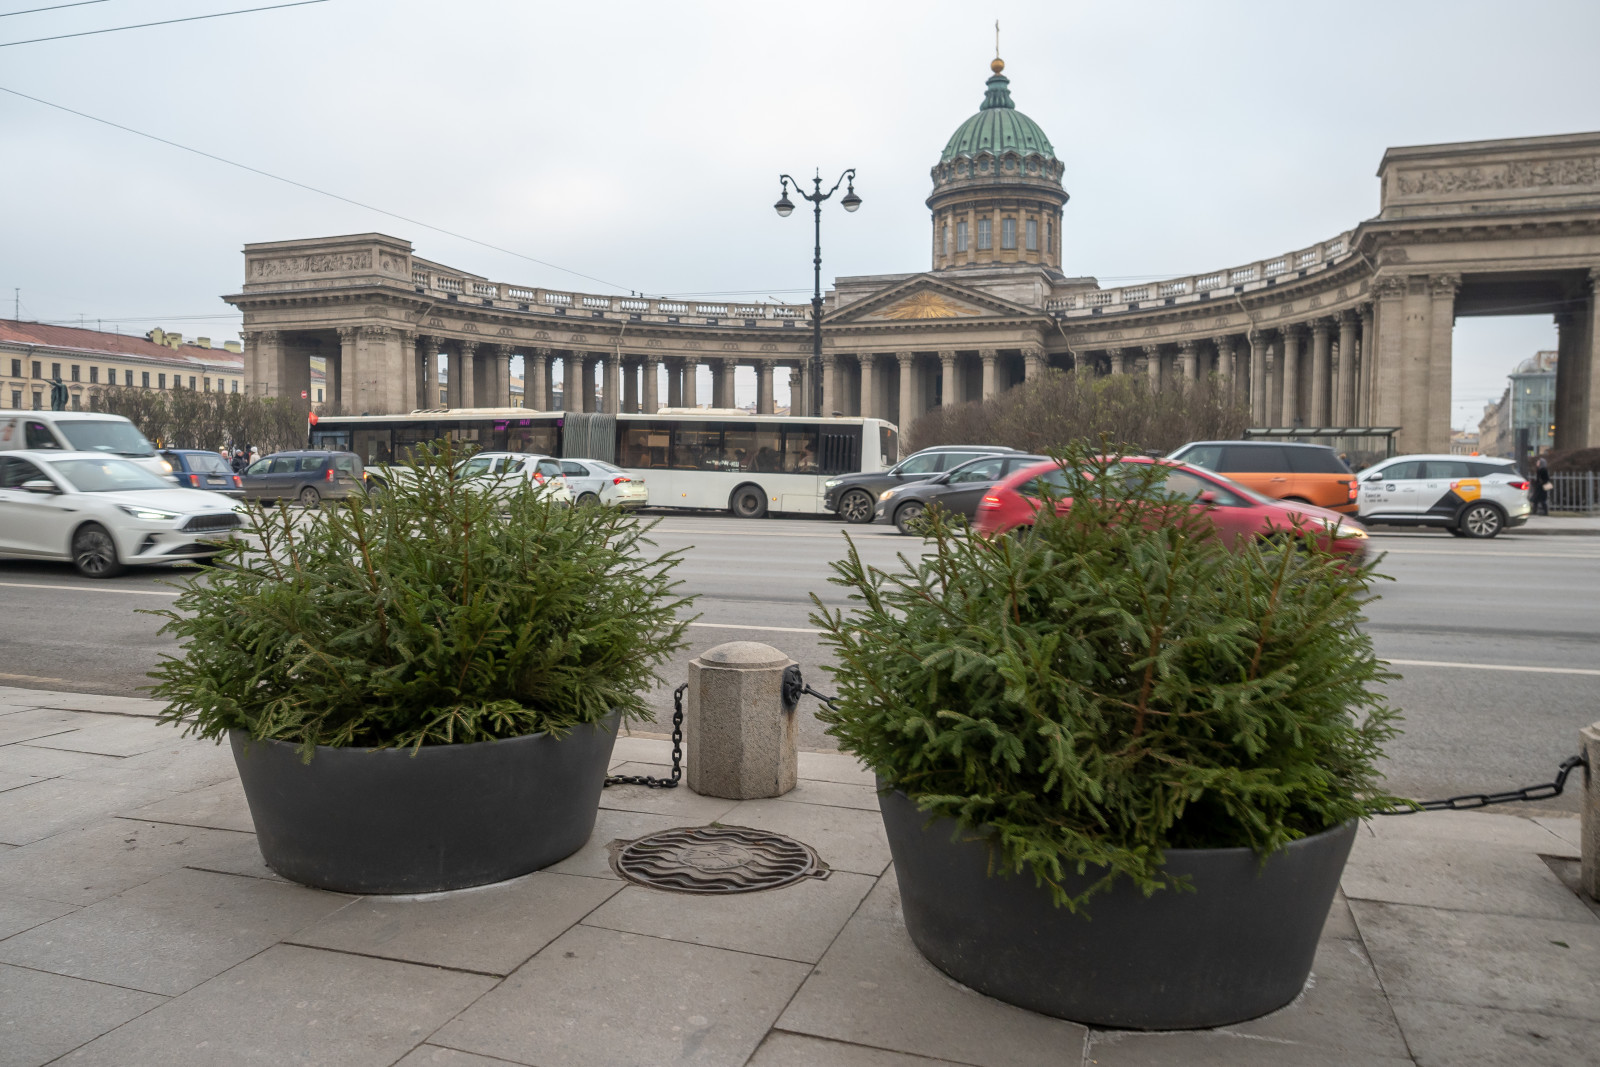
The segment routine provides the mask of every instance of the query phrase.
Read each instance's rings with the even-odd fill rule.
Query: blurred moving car
[[[1047,461],[1047,456],[1014,452],[976,458],[927,479],[910,482],[885,490],[879,495],[874,521],[893,523],[901,534],[916,534],[925,510],[935,504],[951,513],[973,518],[983,496],[996,483],[1011,472]]]
[[[573,496],[562,472],[561,461],[548,455],[510,452],[480,452],[456,464],[454,469],[458,477],[473,481],[490,492],[510,494],[523,484],[530,484],[539,493],[558,503],[571,505]]]
[[[609,462],[600,460],[562,458],[560,464],[562,473],[576,503],[580,505],[597,503],[625,507],[641,507],[648,503],[648,491],[644,479],[632,477],[628,472]]]
[[[1165,458],[1205,468],[1268,497],[1314,505],[1343,513],[1354,513],[1357,509],[1356,478],[1346,462],[1329,446],[1296,442],[1247,440],[1191,442],[1172,452]]]
[[[218,492],[234,498],[243,498],[244,492],[241,475],[234,473],[228,461],[218,453],[206,450],[168,449],[160,452],[161,458],[171,466],[171,479],[181,486]]]
[[[217,493],[181,487],[131,461],[99,453],[51,449],[0,452],[0,555],[71,561],[82,576],[108,579],[130,566],[207,559],[217,554],[241,523],[234,502]]]
[[[1442,454],[1417,454],[1390,458],[1359,473],[1359,515],[1364,521],[1383,524],[1437,527],[1461,537],[1494,538],[1504,529],[1523,525],[1531,514],[1530,485],[1512,460]]]
[[[851,524],[870,523],[874,518],[875,502],[883,491],[908,482],[926,479],[975,458],[1014,451],[1008,447],[940,445],[921,450],[908,457],[889,470],[857,473],[829,479],[824,484],[824,506]]]
[[[127,459],[159,476],[169,473],[167,465],[147,438],[123,415],[68,410],[0,413],[0,451],[25,449],[99,452]]]
[[[266,501],[295,501],[305,507],[317,507],[323,499],[340,500],[358,495],[365,496],[367,481],[361,461],[356,454],[348,452],[305,450],[275,453],[261,458],[248,466],[241,477],[245,498]]]
[[[1168,470],[1162,484],[1167,492],[1193,501],[1193,508],[1205,510],[1217,535],[1230,546],[1300,528],[1309,532],[1322,531],[1324,548],[1358,562],[1366,556],[1369,535],[1359,522],[1330,509],[1275,500],[1205,469],[1162,459],[1130,456],[1119,461],[1125,464],[1159,464]],[[1070,489],[1068,475],[1052,460],[1026,467],[1006,477],[982,498],[974,528],[980,535],[993,536],[1032,525],[1047,496],[1055,498],[1058,514],[1071,508],[1072,498],[1061,495]]]

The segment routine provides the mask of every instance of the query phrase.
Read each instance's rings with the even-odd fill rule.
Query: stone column
[[[423,409],[438,407],[436,366],[435,361],[438,348],[438,339],[430,335],[418,335],[413,360],[418,368],[415,394],[413,400],[413,407]]]
[[[1249,384],[1251,420],[1257,427],[1268,425],[1266,398],[1268,392],[1267,385],[1267,339],[1262,331],[1252,329],[1247,338],[1250,348]]]
[[[566,350],[562,355],[563,371],[563,387],[562,410],[570,412],[583,412],[582,393],[582,365],[581,354],[573,350]]]
[[[898,402],[899,406],[896,418],[897,425],[903,435],[912,420],[915,416],[914,405],[913,377],[915,354],[910,352],[895,353],[898,366]]]
[[[536,410],[548,410],[549,398],[546,392],[546,376],[549,358],[549,348],[535,349],[531,359],[525,356],[524,391],[524,401],[525,405]]]
[[[622,369],[623,378],[622,401],[622,411],[629,413],[635,413],[639,411],[639,365],[637,361],[624,361]]]
[[[667,407],[674,408],[683,406],[683,365],[681,360],[674,359],[666,363],[667,383]]]
[[[756,409],[757,413],[763,415],[775,414],[774,383],[775,361],[770,358],[759,358],[756,363],[757,386]]]
[[[579,360],[582,378],[579,398],[581,407],[575,409],[591,413],[597,411],[596,404],[598,358],[588,353],[577,353]]]
[[[1461,284],[1460,275],[1435,275],[1430,280],[1430,327],[1427,390],[1428,401],[1426,431],[1422,451],[1447,454],[1450,450],[1451,423],[1452,357],[1455,298]]]
[[[1199,352],[1197,342],[1190,340],[1179,342],[1180,355],[1185,389],[1191,389],[1198,378],[1198,370]]]
[[[600,409],[603,413],[618,414],[622,409],[622,371],[620,353],[614,351],[601,356],[602,390]]]
[[[799,411],[798,406],[800,402],[801,376],[800,368],[792,364],[784,364],[783,368],[785,372],[787,381],[789,400],[788,408],[790,415],[798,415]]]
[[[980,349],[979,354],[982,365],[982,399],[987,400],[991,399],[997,395],[997,362],[998,354],[996,349]]]
[[[1032,381],[1039,377],[1042,370],[1044,358],[1042,349],[1026,347],[1022,350],[1024,361],[1024,381]]]
[[[837,385],[835,373],[835,356],[831,353],[824,352],[822,359],[822,409],[818,414],[824,417],[831,416],[838,407]]]
[[[457,358],[453,360],[450,372],[452,398],[457,400],[456,406],[464,408],[476,407],[476,396],[474,386],[478,342],[462,341],[457,344]]]
[[[1223,336],[1215,339],[1215,344],[1217,352],[1217,374],[1224,396],[1231,396],[1233,386],[1234,370],[1234,352],[1235,344],[1232,336]]]
[[[325,362],[325,385],[328,390],[327,398],[334,406],[333,410],[339,414],[360,414],[356,407],[359,388],[357,380],[357,346],[361,327],[339,327],[337,331],[340,344],[339,364],[336,375],[327,373],[330,369]],[[315,404],[314,393],[309,399]],[[344,410],[347,403],[351,410]]]
[[[856,356],[859,364],[860,395],[860,405],[859,414],[863,417],[877,417],[874,378],[877,356],[871,353],[861,353]]]
[[[1582,316],[1579,311],[1563,310],[1554,314],[1557,337],[1557,359],[1555,393],[1552,415],[1555,426],[1552,449],[1565,450],[1582,447],[1580,432],[1584,421],[1578,414],[1580,397],[1577,383],[1581,380],[1579,363],[1581,354]]]
[[[1283,340],[1282,389],[1281,426],[1291,427],[1300,426],[1299,377],[1299,366],[1300,344],[1306,328],[1301,324],[1291,324],[1281,330]]]
[[[737,408],[736,379],[736,373],[739,361],[735,358],[727,357],[722,360],[721,369],[723,398],[720,406],[728,408]]]
[[[1308,413],[1308,424],[1317,427],[1325,427],[1331,424],[1330,398],[1332,382],[1330,351],[1333,321],[1327,318],[1318,318],[1311,323],[1312,338],[1311,377]]]
[[[389,383],[385,391],[385,401],[389,411],[399,413],[409,412],[414,406],[414,400],[418,387],[417,381],[418,375],[417,361],[415,357],[415,335],[409,331],[396,329],[392,331],[391,344],[394,350],[393,357],[385,356],[388,363],[395,366],[398,372],[396,379]]]
[[[808,416],[813,415],[815,384],[814,378],[815,370],[809,357],[802,357],[797,366],[798,392],[791,395],[791,413],[800,416]]]
[[[1355,312],[1347,309],[1339,314],[1339,343],[1336,396],[1333,418],[1335,426],[1346,427],[1356,425],[1354,418],[1356,381],[1357,329],[1358,322]]]
[[[941,407],[952,407],[957,403],[955,395],[956,389],[956,378],[955,374],[956,354],[953,350],[942,350],[937,353],[941,366]]]
[[[1155,394],[1160,392],[1161,382],[1160,345],[1144,345],[1142,350],[1146,358],[1146,370],[1149,393]]]
[[[651,356],[646,356],[643,363],[643,414],[655,414],[659,408],[659,380],[661,363],[658,358]]]
[[[1582,415],[1583,423],[1581,440],[1586,448],[1600,446],[1600,378],[1600,268],[1590,268],[1587,300],[1583,317],[1582,342],[1579,350],[1578,403],[1574,405]]]
[[[1376,375],[1376,357],[1378,342],[1374,306],[1370,302],[1362,306],[1359,343],[1360,349],[1358,382],[1356,387],[1355,426],[1373,426],[1372,407],[1372,398]]]
[[[1120,376],[1126,373],[1126,350],[1119,347],[1107,349],[1109,365],[1109,375]]]
[[[682,407],[693,408],[698,407],[697,393],[699,361],[699,357],[686,357],[683,366]]]

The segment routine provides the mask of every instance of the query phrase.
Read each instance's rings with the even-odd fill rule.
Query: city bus
[[[898,430],[891,422],[863,417],[805,417],[758,415],[736,409],[666,409],[655,414],[613,414],[533,411],[521,408],[420,411],[402,415],[322,417],[310,430],[310,447],[355,452],[370,469],[406,461],[417,444],[446,438],[483,451],[509,451],[608,461],[645,483],[650,507],[727,510],[737,517],[758,518],[770,513],[815,514],[824,512],[824,481],[843,474],[884,470],[893,466],[898,456]]]

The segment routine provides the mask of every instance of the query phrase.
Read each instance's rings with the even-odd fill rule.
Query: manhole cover
[[[710,826],[672,829],[629,842],[612,843],[612,866],[622,878],[647,886],[692,893],[732,893],[753,892],[787,885],[808,877],[827,878],[828,868],[808,845],[779,834],[744,827]]]

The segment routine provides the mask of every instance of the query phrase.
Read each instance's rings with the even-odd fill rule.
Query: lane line
[[[1591,676],[1600,676],[1600,670],[1589,669],[1550,667],[1421,660],[1389,659],[1387,663],[1397,666],[1407,666],[1537,673]]]
[[[711,628],[722,629],[810,634],[814,635],[821,634],[821,630],[806,628],[736,624],[723,624],[697,621],[687,624],[691,627]]]
[[[1377,544],[1376,549],[1384,555],[1474,556],[1500,558],[1541,558],[1564,559],[1600,559],[1600,554],[1592,553],[1536,552],[1506,552],[1467,550],[1418,549],[1386,548]]]
[[[118,593],[132,595],[146,595],[172,597],[179,595],[177,591],[131,589],[113,585],[99,586],[10,582],[0,581],[0,586],[7,587],[80,592],[103,593]]]

